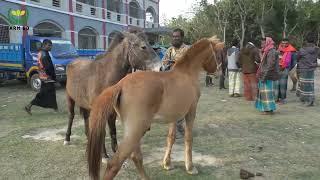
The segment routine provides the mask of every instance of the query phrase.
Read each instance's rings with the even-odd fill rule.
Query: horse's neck
[[[130,67],[126,62],[125,55],[121,54],[112,55],[111,52],[108,58],[109,59],[107,62],[103,63],[102,68],[106,70],[107,71],[103,71],[103,75],[105,78],[105,86],[110,86],[117,83],[119,81],[124,77],[125,77]]]
[[[202,70],[202,64],[204,60],[208,59],[210,55],[211,49],[206,48],[200,52],[192,55],[193,56],[189,56],[187,55],[183,57],[184,58],[179,60],[182,61],[176,64],[174,69],[179,72],[188,74],[190,77],[191,78],[199,78],[200,73]]]
[[[189,66],[191,67],[185,67],[183,68],[177,67],[172,71],[175,71],[177,73],[184,74],[182,75],[188,76],[189,79],[194,79],[194,80],[199,78],[201,70],[201,67],[193,67]]]
[[[188,76],[193,79],[198,79],[202,70],[201,64],[192,62],[192,60],[188,60],[188,62],[180,63],[182,64],[178,64],[173,68],[173,72],[174,71],[178,73],[184,74]]]

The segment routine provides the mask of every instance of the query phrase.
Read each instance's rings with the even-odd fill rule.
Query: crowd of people
[[[275,43],[271,37],[267,37],[261,40],[261,49],[255,46],[252,42],[248,42],[245,47],[240,50],[237,41],[232,42],[232,46],[227,51],[227,60],[229,75],[229,95],[233,97],[240,97],[240,85],[243,84],[244,93],[243,94],[246,100],[251,101],[255,101],[255,108],[264,114],[273,114],[276,109],[276,104],[282,105],[287,103],[288,81],[289,73],[293,82],[293,86],[292,91],[295,91],[301,102],[307,107],[314,106],[315,99],[314,84],[314,75],[317,65],[317,60],[320,56],[320,50],[315,44],[316,39],[311,33],[306,36],[306,41],[303,46],[298,50],[290,44],[288,39],[284,37],[277,49]],[[298,87],[296,90],[296,82],[298,79]],[[241,74],[243,82],[240,79]]]
[[[293,83],[291,91],[295,91],[302,104],[308,107],[314,106],[315,99],[314,84],[314,75],[317,65],[317,58],[320,58],[320,50],[315,44],[316,37],[311,33],[306,36],[304,45],[298,50],[291,44],[287,38],[282,39],[278,47],[270,36],[261,40],[260,48],[250,41],[240,50],[238,40],[232,40],[231,47],[226,48],[225,59],[222,64],[222,72],[220,76],[219,89],[225,89],[225,80],[226,72],[228,76],[229,97],[240,97],[243,95],[246,100],[251,101],[255,101],[255,108],[263,114],[273,114],[276,109],[276,104],[281,105],[287,103],[288,82],[289,76]],[[172,45],[167,51],[163,58],[164,70],[170,70],[175,61],[190,47],[183,43],[184,31],[178,28],[173,31],[172,40]],[[213,86],[212,77],[207,73],[206,78],[206,86]],[[182,129],[179,124],[178,122],[178,129]],[[241,91],[243,85],[243,94]]]

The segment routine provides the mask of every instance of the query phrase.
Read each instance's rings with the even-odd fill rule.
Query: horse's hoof
[[[192,170],[187,170],[187,173],[191,175],[195,175],[198,174],[198,171],[196,167],[193,167]]]
[[[70,145],[70,141],[66,141],[65,139],[64,144],[65,145]]]
[[[108,158],[104,157],[102,159],[102,163],[107,164],[108,162]]]
[[[124,168],[128,168],[129,166],[128,162],[126,161],[125,160],[122,166]]]
[[[172,164],[168,165],[162,164],[164,165],[162,165],[165,170],[170,170],[174,169],[174,166]]]

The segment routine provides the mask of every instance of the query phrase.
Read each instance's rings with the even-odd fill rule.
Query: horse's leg
[[[142,180],[146,180],[149,179],[148,176],[147,176],[143,166],[143,160],[141,150],[140,143],[139,145],[134,151],[131,155],[131,159],[132,159],[139,173]]]
[[[293,91],[291,92],[296,91],[297,82],[298,80],[297,81],[296,70],[294,69],[293,68],[289,74],[290,78],[292,81],[293,85],[291,90],[289,91]]]
[[[88,123],[89,119],[90,111],[84,108],[80,107],[80,111],[84,119],[85,133],[88,138],[88,134],[89,122]]]
[[[112,114],[108,119],[109,133],[110,133],[111,141],[111,146],[114,153],[115,153],[117,149],[117,145],[116,130],[116,124],[115,126],[116,118],[116,113]],[[102,162],[105,163],[107,163],[109,156],[107,153],[105,143],[105,141],[103,141],[103,148],[102,146],[103,153],[102,151],[103,155]],[[106,134],[105,131],[104,134]]]
[[[136,150],[140,145],[139,143],[142,137],[147,130],[146,125],[142,123],[147,122],[145,121],[133,121],[129,123],[128,122],[124,124],[125,130],[124,138],[119,145],[117,150],[109,162],[108,161],[106,172],[105,170],[104,179],[107,180],[112,180],[117,174],[125,160],[129,157],[132,152]]]
[[[193,139],[192,134],[193,124],[195,119],[196,111],[196,105],[192,107],[188,113],[185,118],[186,122],[185,131],[185,164],[186,170],[188,174],[198,174],[198,170],[193,166],[192,159],[192,145]]]
[[[208,75],[206,75],[205,81],[206,83],[207,88],[208,87],[210,83],[210,80]]]
[[[118,144],[117,146],[117,142],[116,129],[116,119],[117,115],[118,114],[114,113],[113,114],[109,119],[108,121],[109,131],[111,139],[111,145],[113,152],[116,152]]]
[[[74,117],[75,113],[74,112],[75,101],[67,94],[66,96],[68,109],[69,113],[69,117],[68,126],[65,139],[64,144],[65,145],[69,145],[70,143],[71,130]]]
[[[89,121],[90,111],[84,108],[80,107],[80,111],[84,119],[85,133],[88,138],[89,129],[88,131],[89,127]],[[105,142],[104,140],[103,145],[103,150],[102,154],[103,152],[102,158],[103,156],[102,161],[103,163],[107,163],[107,160],[109,157],[106,151]]]
[[[171,163],[171,153],[172,147],[174,143],[176,138],[175,139],[176,133],[176,122],[169,124],[169,129],[167,137],[167,145],[166,150],[163,161],[163,168],[167,170],[170,170],[174,168],[172,164]]]
[[[107,153],[105,143],[105,138],[106,132],[104,128],[103,132],[104,130],[104,139],[103,137],[104,141],[103,139],[102,150],[102,162],[106,164],[108,162],[109,156]]]

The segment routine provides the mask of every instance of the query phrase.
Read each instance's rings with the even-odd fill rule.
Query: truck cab
[[[37,70],[38,70],[37,64],[38,52],[44,39],[49,39],[53,42],[52,49],[49,53],[55,68],[56,76],[58,82],[64,85],[66,82],[66,66],[71,62],[78,58],[79,56],[75,48],[70,41],[57,38],[49,38],[32,36],[27,38],[25,46],[26,68],[26,75],[32,88],[36,90],[40,89],[41,83],[38,74]]]
[[[76,49],[70,41],[59,38],[49,37],[26,36],[23,44],[0,44],[0,80],[8,80],[12,79],[27,80],[33,90],[40,90],[41,82],[38,75],[38,68],[37,64],[38,52],[44,39],[50,39],[53,44],[52,49],[49,53],[53,62],[58,82],[62,84],[66,84],[66,66],[71,62],[78,58],[79,56]]]

